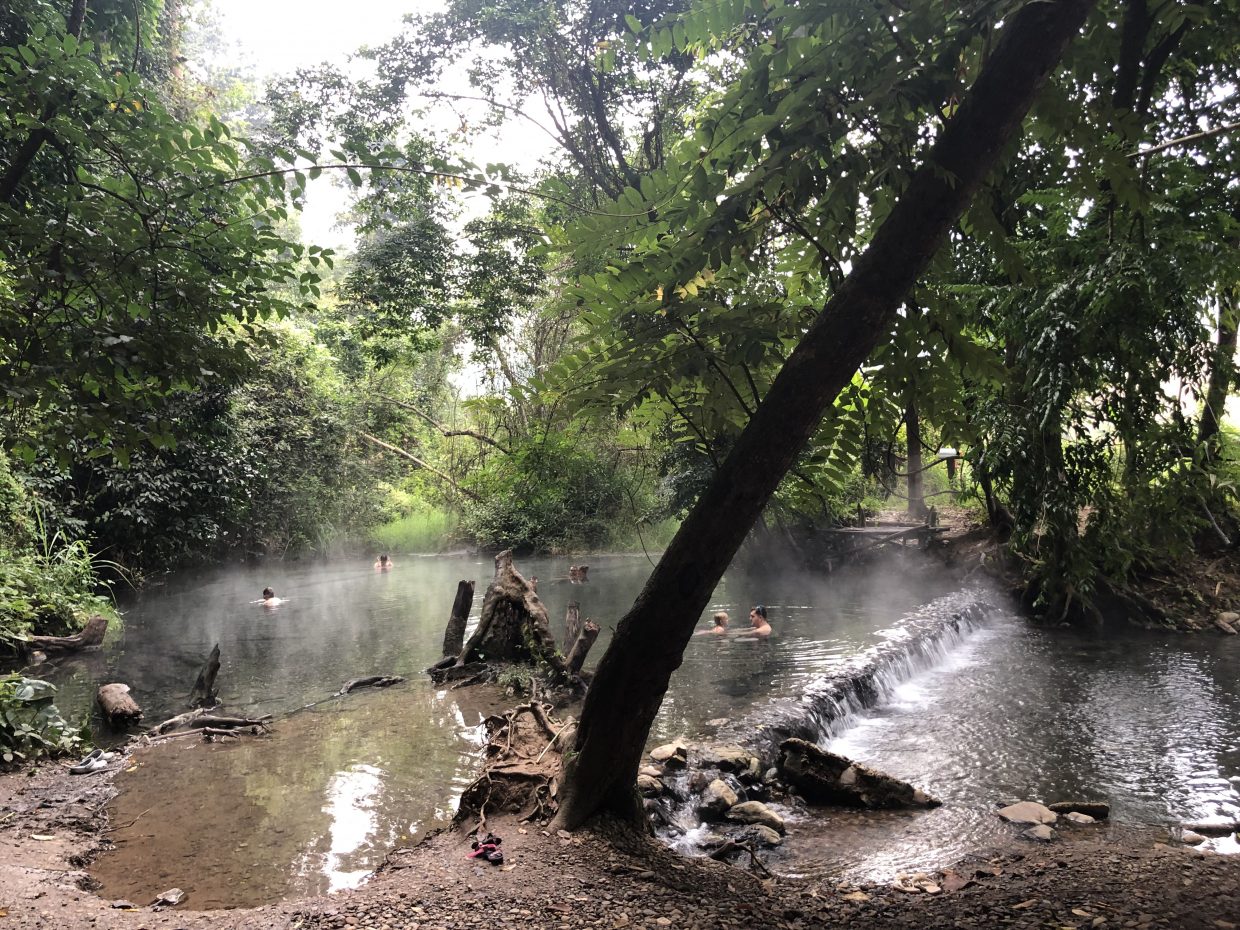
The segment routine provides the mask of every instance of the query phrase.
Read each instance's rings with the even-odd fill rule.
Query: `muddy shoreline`
[[[90,776],[70,776],[63,766],[49,763],[0,776],[0,903],[6,927],[19,928],[265,928],[451,928],[513,926],[652,928],[667,926],[807,927],[861,923],[872,928],[973,927],[1176,927],[1232,930],[1240,926],[1240,859],[1166,845],[1159,831],[1066,832],[1057,843],[1038,844],[1018,839],[970,857],[945,872],[929,873],[944,889],[938,894],[910,894],[886,885],[860,885],[778,878],[764,881],[739,866],[682,857],[653,840],[605,823],[566,837],[504,819],[489,825],[504,837],[505,865],[499,868],[468,858],[468,838],[451,830],[432,835],[415,847],[394,850],[378,873],[360,889],[244,909],[196,912],[192,899],[173,909],[121,909],[94,894],[86,865],[108,846],[107,804],[113,793],[112,779],[130,760],[121,758],[109,771]]]

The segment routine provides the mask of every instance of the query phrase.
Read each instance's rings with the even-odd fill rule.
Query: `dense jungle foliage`
[[[847,0],[562,0],[489,5],[463,0],[407,20],[404,33],[363,52],[365,79],[330,63],[253,87],[216,61],[193,0],[18,0],[0,13],[0,419],[3,534],[0,637],[67,628],[103,604],[100,578],[131,581],[187,563],[470,544],[561,551],[661,543],[715,475],[813,318],[838,289],[909,184],[917,163],[950,122],[1021,0],[902,4]],[[1240,11],[1235,0],[1102,1],[964,218],[806,446],[758,523],[764,547],[775,534],[813,559],[812,531],[886,506],[917,514],[955,499],[1010,536],[1035,608],[1057,618],[1089,616],[1152,568],[1237,539],[1236,488],[1221,422],[1233,386],[1240,270],[1237,126]],[[309,190],[331,183],[347,186],[356,245],[346,256],[304,241],[296,218]],[[539,164],[470,163],[518,124],[554,142]],[[949,488],[939,448],[960,449],[963,468]]]

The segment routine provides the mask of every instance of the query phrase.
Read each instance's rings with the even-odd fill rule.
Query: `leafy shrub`
[[[552,433],[540,440],[531,440],[513,449],[510,455],[490,459],[484,468],[470,476],[467,486],[481,498],[464,506],[461,528],[481,546],[491,548],[511,548],[527,551],[566,551],[604,546],[611,542],[614,528],[623,515],[626,501],[625,484],[617,466],[580,437],[565,433]]]
[[[88,737],[88,725],[76,726],[61,716],[60,712],[53,702],[55,687],[47,682],[14,674],[0,677],[0,765],[9,766],[42,756],[52,756],[76,753]]]

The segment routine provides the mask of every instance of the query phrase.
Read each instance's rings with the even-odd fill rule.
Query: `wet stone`
[[[1039,825],[1054,824],[1058,818],[1055,812],[1039,803],[1028,801],[1023,801],[1001,808],[998,812],[999,817],[1010,822],[1020,824],[1034,824]]]

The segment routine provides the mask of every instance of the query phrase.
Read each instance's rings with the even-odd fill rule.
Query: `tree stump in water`
[[[79,633],[69,636],[46,636],[38,635],[30,636],[26,641],[26,646],[29,650],[56,651],[70,651],[99,646],[103,643],[108,625],[108,619],[98,614],[90,618],[85,626]]]
[[[586,658],[600,632],[599,626],[591,621],[586,620],[574,642],[566,661],[569,671],[574,675],[579,674]]]
[[[215,681],[220,668],[220,648],[217,642],[199,674],[190,695],[191,704],[198,707],[210,707],[218,703],[218,694],[215,688]]]
[[[568,679],[572,677],[551,633],[546,608],[531,585],[513,566],[511,550],[506,550],[495,557],[495,576],[486,591],[478,626],[457,658],[456,665],[460,666],[477,659],[513,662],[533,662],[545,665],[561,678]]]
[[[574,600],[567,605],[565,620],[565,630],[562,642],[566,649],[570,649],[576,642],[581,632],[582,622],[579,603]]]
[[[466,627],[475,589],[475,581],[460,580],[445,632],[443,644],[443,656],[458,656],[463,648]]]
[[[120,683],[110,683],[100,687],[97,693],[97,700],[108,723],[113,727],[124,726],[138,721],[142,716],[141,709],[130,695],[130,686]]]

